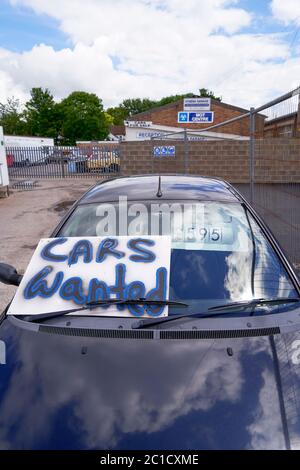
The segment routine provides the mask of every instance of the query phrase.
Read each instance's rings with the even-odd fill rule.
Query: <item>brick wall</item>
[[[275,139],[265,139],[257,141],[255,147],[256,158],[255,165],[255,174],[257,182],[277,183],[300,182],[300,141],[296,138],[279,138]]]
[[[178,112],[183,110],[183,100],[180,101],[135,115],[130,118],[132,120],[138,120],[151,121],[155,124],[193,129],[203,129],[209,127],[208,123],[198,124],[200,123],[192,124],[188,123],[182,124],[177,123]],[[212,100],[211,110],[214,111],[214,121],[212,125],[218,124],[246,113],[246,111],[236,107],[214,100]],[[236,122],[214,129],[213,132],[227,133],[246,136],[249,136],[249,118],[245,118]],[[261,114],[256,117],[256,131],[257,135],[263,135],[264,122],[264,118]]]
[[[188,142],[188,173],[219,177],[234,183],[244,183],[249,181],[248,151],[249,143],[236,141],[206,141],[202,142]],[[165,141],[125,142],[121,144],[121,170],[123,175],[158,173],[185,173],[185,142],[172,141]],[[265,139],[256,141],[255,149],[256,153],[255,164],[255,180],[262,183],[267,182],[279,183],[286,182],[300,182],[300,139]],[[161,145],[176,145],[176,157],[153,158],[153,147]]]

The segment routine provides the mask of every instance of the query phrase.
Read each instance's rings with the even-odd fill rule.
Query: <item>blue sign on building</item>
[[[187,112],[178,112],[178,123],[190,122],[188,121],[189,117],[189,113]]]
[[[213,123],[214,119],[214,112],[210,111],[205,111],[207,112],[178,112],[178,123]]]
[[[156,157],[161,158],[171,156],[175,156],[176,153],[175,146],[156,146],[154,147],[153,148],[153,156]]]

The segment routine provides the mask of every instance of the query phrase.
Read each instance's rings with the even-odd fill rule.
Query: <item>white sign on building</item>
[[[185,98],[184,101],[184,111],[209,111],[211,108],[211,98],[203,97],[205,98]]]
[[[166,133],[167,132],[149,131],[142,131],[136,133],[136,139],[140,140],[144,140],[154,138],[161,138],[165,137]]]
[[[152,121],[124,121],[124,125],[127,127],[139,127],[148,128],[152,126]]]

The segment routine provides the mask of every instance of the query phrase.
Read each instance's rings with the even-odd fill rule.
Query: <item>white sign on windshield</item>
[[[143,298],[147,300],[167,300],[169,293],[169,278],[171,245],[170,236],[143,236],[139,237],[122,236],[118,237],[81,237],[42,239],[39,243],[28,266],[7,314],[20,315],[29,315],[59,311],[83,306],[89,302],[96,302],[101,300],[116,299],[121,300]],[[80,314],[107,316],[153,317],[169,315],[167,306],[147,305],[133,305],[121,306],[111,305],[80,312]]]

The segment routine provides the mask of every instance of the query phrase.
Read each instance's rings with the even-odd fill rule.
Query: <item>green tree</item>
[[[120,105],[121,106],[119,106],[108,108],[106,112],[111,116],[113,122],[111,122],[115,125],[123,125],[125,119],[126,120],[128,118],[129,114],[128,115],[128,110]]]
[[[75,144],[77,140],[102,140],[107,139],[109,127],[109,119],[107,119],[103,110],[102,100],[95,94],[81,91],[77,91],[72,93],[59,104],[60,111],[62,116],[62,126],[61,131],[65,144]]]
[[[134,98],[126,99],[118,106],[111,108],[107,108],[107,113],[113,117],[113,122],[115,125],[119,125],[123,124],[126,119],[137,114],[147,111],[155,107],[180,99],[181,95],[176,95],[176,97],[168,97],[158,101],[147,98]],[[161,101],[165,100],[165,102]]]
[[[213,99],[218,101],[222,101],[222,97],[219,97],[215,96],[213,92],[205,88],[200,88],[199,91],[200,97],[209,97]]]
[[[59,110],[52,95],[49,90],[39,87],[37,88],[32,88],[31,93],[31,99],[25,103],[25,116],[28,130],[30,135],[35,136],[52,137],[56,137],[61,126]]]
[[[0,124],[3,128],[5,134],[10,135],[22,135],[26,134],[27,128],[23,113],[21,110],[21,108],[19,100],[13,97],[8,98],[6,103],[0,103]]]
[[[161,106],[178,101],[184,98],[190,98],[194,97],[194,94],[192,93],[188,93],[186,94],[182,94],[172,95],[165,97],[161,98],[157,103],[156,106]]]
[[[146,98],[140,99],[141,98],[137,98],[133,99],[125,99],[120,106],[122,108],[127,111],[127,117],[133,116],[133,115],[141,113],[155,107],[157,102],[149,99],[150,98]]]

